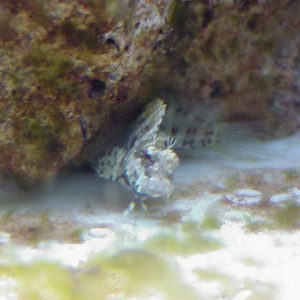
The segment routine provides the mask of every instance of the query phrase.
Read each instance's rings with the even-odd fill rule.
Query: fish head
[[[169,196],[174,189],[172,179],[173,171],[179,164],[179,159],[176,153],[171,149],[157,143],[146,143],[140,148],[133,152],[126,164],[126,174],[127,180],[131,187],[139,194],[155,198],[160,197]]]

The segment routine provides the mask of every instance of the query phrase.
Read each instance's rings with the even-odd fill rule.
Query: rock
[[[233,203],[238,204],[255,204],[260,202],[262,200],[258,197],[237,197],[233,195],[225,195],[225,200],[226,200]]]
[[[261,196],[262,194],[261,192],[256,190],[250,189],[240,189],[238,190],[237,190],[233,193],[237,196],[241,196],[256,197]]]
[[[172,64],[172,76],[168,77],[169,84],[179,96],[180,100],[187,105],[202,105],[206,102],[225,106],[224,113],[230,121],[256,121],[264,123],[267,129],[272,131],[277,136],[291,133],[299,126],[300,50],[299,22],[297,16],[300,10],[300,1],[290,1],[263,2],[255,1],[218,1],[209,1],[210,5],[205,5],[200,1],[193,1],[189,7],[189,22],[183,36],[188,35],[192,41],[186,48],[182,56]]]
[[[256,190],[248,189],[241,189],[234,191],[234,193],[225,195],[225,199],[233,203],[240,204],[255,204],[260,202],[262,193]]]
[[[279,194],[271,196],[271,197],[269,201],[273,203],[281,203],[289,201],[291,199],[291,195],[287,193],[281,193],[283,194]]]
[[[215,104],[223,110],[226,121],[252,121],[264,123],[267,129],[273,131],[278,135],[288,134],[299,128],[300,42],[298,17],[300,6],[300,1],[259,2],[255,1],[182,1],[178,0],[144,1],[127,1],[123,0],[101,1],[72,0],[68,1],[13,1],[3,0],[0,5],[0,168],[15,176],[39,180],[52,176],[69,162],[75,159],[80,163],[85,163],[95,156],[100,156],[112,145],[117,143],[147,101],[157,94],[165,98],[172,98],[186,106]]]
[[[103,136],[98,155],[108,146],[109,140],[123,130],[149,95],[153,82],[156,58],[159,54],[157,48],[157,44],[164,48],[164,42],[172,33],[172,26],[168,25],[173,9],[171,0],[138,2],[117,0],[111,1],[79,1],[73,0],[66,2],[56,0],[49,2],[40,1],[20,2],[2,1],[0,5],[0,113],[0,165],[6,172],[18,176],[40,180],[53,175],[63,166],[79,154],[82,148],[96,133]]]

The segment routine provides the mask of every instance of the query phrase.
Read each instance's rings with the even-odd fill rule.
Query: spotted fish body
[[[216,107],[209,105],[202,105],[201,108],[195,108],[188,110],[181,107],[173,103],[169,103],[166,114],[160,128],[162,134],[172,137],[176,142],[173,148],[180,156],[197,157],[210,151],[213,151],[228,156],[232,156],[236,158],[258,158],[262,157],[262,152],[259,145],[264,137],[264,130],[261,124],[251,123],[229,123],[224,121],[226,118],[224,114],[225,109],[220,105]]]
[[[122,183],[134,191],[138,196],[147,197],[166,197],[170,195],[173,190],[172,175],[174,170],[179,164],[179,159],[177,155],[165,141],[164,137],[160,133],[160,126],[166,111],[166,106],[163,100],[157,99],[147,105],[140,117],[134,122],[125,145],[111,149],[108,153],[99,159],[95,169],[100,177],[108,178]]]
[[[179,164],[177,153],[189,156],[197,156],[208,149],[229,155],[233,154],[236,158],[240,153],[252,156],[255,154],[253,144],[256,140],[256,134],[260,128],[254,128],[256,124],[231,124],[222,122],[222,109],[218,107],[204,106],[200,109],[186,110],[173,103],[168,104],[168,109],[161,99],[156,99],[147,105],[142,113],[130,129],[127,141],[122,145],[113,148],[105,155],[99,159],[95,169],[99,176],[120,182],[135,192],[137,196],[146,197],[168,197],[173,191],[172,175],[174,170]]]

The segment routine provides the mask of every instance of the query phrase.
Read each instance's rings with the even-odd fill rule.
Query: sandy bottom
[[[185,300],[196,299],[248,300],[257,299],[300,299],[300,181],[300,133],[292,137],[279,141],[268,143],[265,147],[269,157],[259,161],[244,161],[222,158],[206,157],[197,161],[184,161],[175,174],[176,189],[169,199],[159,199],[148,202],[148,211],[125,211],[132,198],[131,193],[117,184],[97,178],[94,174],[86,174],[61,177],[47,189],[31,192],[21,190],[3,177],[0,182],[0,299],[88,299],[156,299]]]

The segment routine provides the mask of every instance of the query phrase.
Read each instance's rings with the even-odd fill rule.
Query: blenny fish
[[[139,200],[143,203],[147,198],[168,197],[172,192],[174,188],[172,177],[174,169],[179,166],[179,158],[177,153],[187,156],[198,156],[202,151],[210,150],[237,156],[241,153],[255,155],[253,144],[256,140],[256,134],[261,128],[255,124],[243,123],[230,124],[222,121],[222,109],[206,106],[199,109],[185,110],[177,104],[171,103],[167,106],[163,100],[155,99],[146,106],[142,113],[133,124],[129,130],[128,138],[124,144],[111,149],[103,157],[99,158],[95,168],[98,176],[120,182],[135,192],[135,201]]]
[[[172,148],[173,145],[172,140],[161,134],[160,127],[166,112],[166,104],[160,99],[156,99],[148,104],[129,130],[128,138],[124,145],[118,147],[114,147],[98,160],[95,169],[99,177],[101,177],[117,181],[125,185],[135,192],[135,197],[134,201],[139,200],[143,203],[147,198],[168,197],[172,192],[174,188],[172,181],[173,170],[179,165],[179,158]]]

